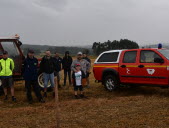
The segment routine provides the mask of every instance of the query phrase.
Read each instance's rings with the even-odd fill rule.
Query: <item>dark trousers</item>
[[[64,85],[66,85],[66,84],[67,74],[69,79],[69,84],[71,84],[71,70],[64,70]]]
[[[35,81],[25,81],[26,92],[28,101],[32,101],[32,96],[31,91],[33,87],[33,89],[35,94],[39,101],[40,99],[41,101],[42,97],[39,86],[38,87],[38,83],[35,79]]]

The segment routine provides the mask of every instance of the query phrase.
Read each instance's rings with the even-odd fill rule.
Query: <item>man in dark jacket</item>
[[[69,85],[71,85],[71,70],[72,58],[73,57],[69,56],[69,51],[67,51],[66,50],[65,55],[63,58],[62,65],[63,63],[64,75],[64,87],[66,84],[67,75],[68,73],[69,81]]]
[[[59,53],[56,52],[54,58],[54,60],[56,64],[57,71],[54,72],[55,80],[55,86],[57,82],[58,88],[62,87],[60,85],[60,72],[62,69],[62,59],[63,58],[59,57]]]
[[[44,101],[40,92],[40,91],[37,80],[38,78],[38,74],[37,70],[38,66],[38,61],[34,56],[34,52],[33,50],[29,50],[28,53],[27,57],[24,62],[24,73],[25,85],[27,94],[27,98],[29,103],[32,103],[33,98],[32,100],[31,89],[32,86],[36,96],[40,102],[44,103],[46,101]]]
[[[41,63],[40,64],[40,70],[43,74],[44,82],[44,97],[47,97],[47,89],[49,80],[50,80],[51,86],[53,89],[53,95],[54,93],[54,86],[55,88],[54,79],[54,72],[56,69],[56,65],[52,56],[51,57],[51,53],[48,49],[45,53],[46,54],[42,59]]]

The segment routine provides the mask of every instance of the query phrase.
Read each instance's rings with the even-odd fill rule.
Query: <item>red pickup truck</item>
[[[167,49],[166,49],[144,48],[146,49],[140,49],[120,50],[113,50],[104,52],[98,56],[94,63],[93,70],[96,81],[100,82],[104,85],[107,90],[112,91],[119,87],[121,84],[126,85],[131,85],[135,86],[140,85],[157,86],[162,87],[168,87],[169,85],[169,50]]]

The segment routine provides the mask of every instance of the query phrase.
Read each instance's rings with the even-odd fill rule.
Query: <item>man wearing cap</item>
[[[84,56],[82,56],[82,52],[78,52],[77,55],[77,59],[73,61],[71,67],[72,71],[77,72],[75,67],[76,67],[77,64],[80,64],[81,69],[85,74],[85,76],[87,72],[88,74],[90,71],[90,63],[86,60],[81,58]]]
[[[67,73],[68,75],[69,81],[69,85],[71,85],[71,70],[72,58],[69,54],[69,51],[67,51],[66,50],[65,55],[63,58],[62,64],[64,71],[64,86],[66,85]]]
[[[4,92],[5,96],[4,100],[8,100],[7,91],[8,88],[12,89],[11,90],[12,101],[16,101],[16,98],[14,96],[14,88],[12,74],[13,76],[14,65],[14,61],[10,58],[8,58],[8,52],[6,51],[3,52],[3,57],[0,61],[0,77],[2,81],[2,85]]]
[[[27,98],[29,103],[32,104],[33,100],[31,93],[31,87],[33,87],[33,89],[37,98],[38,98],[39,102],[43,103],[46,101],[44,101],[40,92],[40,88],[39,88],[37,80],[38,78],[38,70],[37,72],[38,66],[38,62],[37,58],[34,57],[34,52],[33,50],[29,50],[27,56],[27,57],[24,62],[24,75],[25,83]]]
[[[86,74],[87,86],[88,87],[90,87],[90,82],[89,78],[90,72],[87,72]],[[91,62],[90,57],[89,59],[86,53],[83,53],[83,59],[87,60],[90,64],[91,66]]]
[[[40,64],[40,69],[43,74],[44,82],[44,97],[47,97],[47,89],[48,83],[50,80],[51,86],[51,87],[53,90],[53,97],[55,96],[54,89],[55,85],[54,80],[54,71],[58,69],[56,69],[56,64],[52,56],[51,57],[51,53],[48,49],[45,53],[46,54],[42,59],[42,60]]]

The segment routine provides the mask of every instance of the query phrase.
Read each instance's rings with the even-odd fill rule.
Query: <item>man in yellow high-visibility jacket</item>
[[[16,101],[16,98],[14,96],[14,88],[12,74],[13,76],[14,65],[14,61],[12,59],[8,58],[8,52],[6,51],[3,52],[3,57],[0,61],[0,78],[2,81],[2,85],[4,92],[5,96],[4,100],[8,100],[7,91],[8,88],[12,89],[11,90],[12,101]]]

